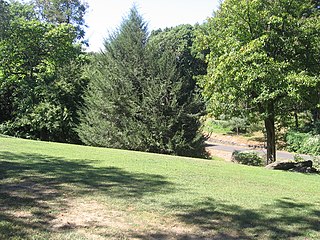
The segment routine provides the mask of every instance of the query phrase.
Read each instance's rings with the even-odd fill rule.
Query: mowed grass
[[[0,137],[0,239],[320,239],[320,176],[266,170],[262,168],[246,166],[223,162],[118,150],[25,140],[12,138]]]

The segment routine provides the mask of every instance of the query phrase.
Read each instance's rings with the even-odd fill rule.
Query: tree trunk
[[[299,123],[297,111],[294,112],[295,124],[295,129],[297,130],[299,127]]]
[[[276,147],[275,128],[275,121],[273,104],[270,104],[270,106],[268,106],[268,115],[264,120],[267,137],[267,164],[269,164],[275,161],[276,161]]]

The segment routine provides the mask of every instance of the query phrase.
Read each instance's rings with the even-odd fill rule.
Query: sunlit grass
[[[266,170],[262,168],[239,165],[213,160],[205,160],[102,148],[98,148],[0,137],[0,239],[117,239],[136,238],[140,239],[161,238],[181,239],[185,237],[230,239],[235,238],[246,239],[250,238],[261,239],[320,239],[319,219],[320,215],[320,176]]]

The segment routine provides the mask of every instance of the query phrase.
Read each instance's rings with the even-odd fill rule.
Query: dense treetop
[[[320,85],[319,72],[320,48],[319,50],[320,30],[319,10],[313,1],[308,0],[298,1],[284,0],[268,1],[227,0],[222,3],[220,8],[210,20],[198,31],[197,40],[198,56],[203,56],[208,64],[207,74],[201,78],[200,83],[204,90],[204,94],[210,102],[210,110],[217,116],[223,113],[231,116],[244,115],[254,118],[258,117],[264,120],[267,134],[268,152],[269,161],[275,161],[275,121],[285,116],[299,104],[305,109],[310,108],[316,108],[319,103],[319,89]]]

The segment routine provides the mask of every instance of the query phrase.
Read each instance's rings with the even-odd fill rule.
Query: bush
[[[303,133],[291,131],[286,134],[285,138],[287,146],[287,150],[299,153],[305,154],[316,155],[320,155],[320,135],[313,135],[309,133]]]
[[[313,167],[319,171],[320,171],[320,156],[317,156],[313,157],[312,161],[313,163]]]
[[[294,132],[293,131],[286,133],[285,138],[285,139],[288,151],[299,152],[300,148],[301,149],[303,141],[307,138],[309,134],[305,133]]]
[[[247,165],[256,166],[262,166],[264,165],[264,161],[262,157],[257,154],[259,153],[252,151],[234,151],[232,155],[232,159],[235,163],[236,162]]]
[[[237,133],[238,136],[240,132],[243,133],[247,132],[248,124],[246,119],[238,117],[232,117],[232,118],[226,121],[222,124],[223,127],[232,129],[232,131]]]
[[[228,127],[225,127],[224,122],[226,121],[220,120],[216,120],[209,118],[210,119],[206,119],[206,120],[203,125],[205,125],[204,126],[203,130],[209,133],[215,133],[226,134],[230,132],[232,130]]]
[[[237,117],[231,117],[233,118],[227,120],[224,116],[220,116],[220,119],[218,120],[210,118],[206,119],[204,123],[204,131],[208,132],[209,133],[216,133],[227,134],[231,132],[237,133],[239,136],[239,133],[251,133],[256,131],[260,131],[264,128],[263,127],[260,122],[250,122],[246,119]]]

